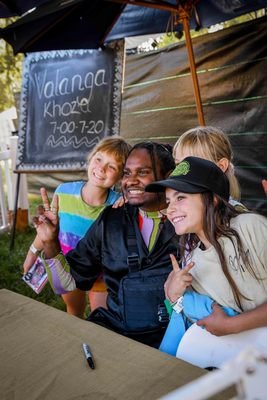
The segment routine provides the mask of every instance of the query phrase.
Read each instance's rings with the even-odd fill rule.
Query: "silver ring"
[[[44,208],[44,211],[51,211],[51,208]]]

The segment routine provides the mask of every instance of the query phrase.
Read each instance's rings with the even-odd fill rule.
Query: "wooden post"
[[[199,125],[205,126],[203,111],[199,86],[198,78],[197,76],[195,62],[190,33],[189,24],[193,8],[199,0],[188,0],[183,2],[183,5],[180,4],[181,2],[177,0],[177,4],[166,3],[162,2],[149,2],[141,0],[136,0],[133,2],[129,0],[108,0],[110,1],[125,4],[129,4],[138,6],[158,9],[168,11],[172,14],[172,18],[177,16],[178,22],[182,22],[185,35],[187,51],[188,51],[189,64],[193,83],[193,87],[196,104]],[[111,26],[109,31],[111,30],[113,26]],[[105,37],[107,36],[109,32],[107,32]]]
[[[191,37],[190,33],[189,24],[190,19],[189,14],[182,6],[179,6],[179,18],[183,25],[185,36],[186,45],[188,54],[190,70],[193,83],[194,94],[195,98],[199,125],[205,126],[205,123],[201,98],[198,79],[197,75],[194,55],[193,50]]]
[[[12,250],[14,246],[15,239],[15,235],[17,218],[17,208],[18,204],[19,192],[20,178],[21,174],[19,172],[17,175],[16,191],[14,209],[13,220],[11,236],[10,245],[10,250]]]
[[[28,209],[29,211],[28,192],[28,188],[26,174],[25,174],[19,178],[19,183],[20,183],[16,209],[13,208],[14,204],[14,195],[12,199],[12,203],[9,207],[9,217],[11,226],[13,223],[13,214],[17,212],[17,219],[16,228],[21,231],[25,230],[29,224],[29,216]],[[15,190],[16,192],[17,182],[18,182],[17,178],[18,174],[13,172],[16,170],[16,164],[18,141],[18,136],[10,136],[10,154],[12,165],[12,180],[13,188],[12,192],[16,195]]]

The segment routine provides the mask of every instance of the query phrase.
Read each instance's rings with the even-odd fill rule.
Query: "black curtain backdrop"
[[[267,121],[266,117],[267,99],[267,83],[265,78],[267,69],[267,18],[263,17],[234,27],[193,39],[193,44],[206,124],[220,127],[228,134],[234,150],[234,163],[242,192],[242,202],[249,208],[267,215],[267,199],[260,183],[263,178],[267,179]],[[121,135],[133,143],[147,139],[174,144],[180,134],[198,125],[193,89],[185,43],[181,43],[152,53],[132,54],[126,57],[125,79],[122,108]]]

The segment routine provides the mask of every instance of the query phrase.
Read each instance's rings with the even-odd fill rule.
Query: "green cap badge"
[[[188,174],[190,170],[190,166],[189,162],[185,161],[181,161],[183,162],[179,163],[171,174],[170,176],[175,176],[186,175]]]

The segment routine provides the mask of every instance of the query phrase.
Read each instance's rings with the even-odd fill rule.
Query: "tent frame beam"
[[[182,1],[177,0],[177,5],[167,4],[159,0],[158,1],[152,0],[153,1],[139,0],[105,0],[128,5],[133,5],[158,9],[168,11],[172,13],[172,17],[177,17],[177,23],[182,23],[185,35],[185,38],[191,74],[193,84],[193,88],[196,105],[198,120],[198,124],[205,127],[205,122],[204,118],[203,109],[196,67],[191,37],[190,32],[190,21],[192,13],[194,9],[195,5],[199,0]]]

